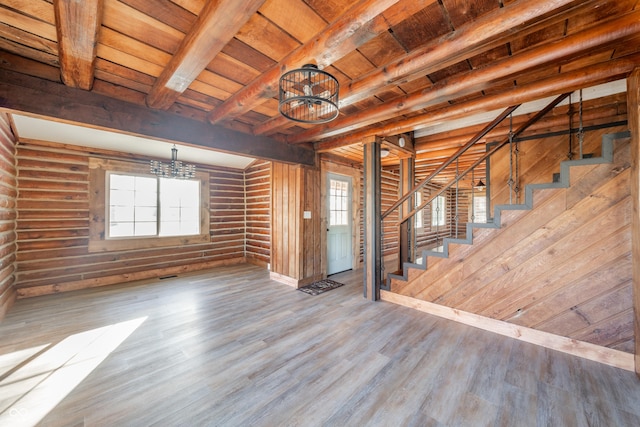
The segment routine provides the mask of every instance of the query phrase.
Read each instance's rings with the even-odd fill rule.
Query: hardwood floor
[[[33,425],[39,418],[42,426],[318,426],[640,426],[640,380],[632,373],[563,354],[383,302],[374,303],[362,298],[361,272],[349,272],[330,277],[347,285],[321,295],[311,296],[270,280],[267,272],[251,265],[239,265],[168,279],[19,300],[0,326],[0,425]]]

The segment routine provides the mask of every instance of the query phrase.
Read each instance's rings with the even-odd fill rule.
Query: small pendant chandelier
[[[156,160],[150,160],[150,172],[160,177],[166,178],[187,179],[191,179],[195,177],[195,165],[191,164],[184,164],[180,161],[177,160],[177,149],[174,143],[172,148],[171,161],[169,164],[165,164]]]
[[[338,102],[339,83],[336,78],[312,64],[306,64],[301,68],[290,71],[282,75],[279,81],[279,110],[282,115],[292,120],[303,123],[325,123],[334,119],[339,115]]]

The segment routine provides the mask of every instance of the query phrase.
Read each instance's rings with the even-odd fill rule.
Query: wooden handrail
[[[521,104],[515,106],[511,106],[506,109],[497,117],[480,131],[463,146],[461,147],[438,167],[438,168],[422,181],[404,195],[392,206],[388,210],[382,214],[381,218],[383,219],[396,209],[412,195],[423,187],[438,174],[464,153],[472,146],[493,129],[500,123]]]
[[[488,158],[509,142],[511,138],[515,138],[530,126],[536,122],[554,108],[561,102],[568,97],[571,93],[564,93],[556,98],[542,110],[537,113],[526,122],[524,123],[511,135],[500,142],[461,173],[455,178],[451,180],[436,193],[430,196],[426,201],[422,203],[397,222],[398,226],[415,215],[420,210],[431,203],[437,197],[466,175],[477,166]],[[384,214],[382,219],[394,209],[408,199],[414,193],[422,188],[427,183],[426,181],[431,179],[444,168],[441,167],[412,190],[403,196],[404,200],[402,199]],[[455,159],[450,158],[445,162],[452,163]],[[456,157],[460,154],[456,153],[451,157]]]

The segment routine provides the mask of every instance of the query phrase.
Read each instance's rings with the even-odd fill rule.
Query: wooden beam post
[[[85,91],[35,77],[6,70],[0,70],[0,111],[39,116],[63,122],[85,125],[100,129],[173,142],[184,143],[199,147],[273,161],[311,166],[316,166],[316,153],[309,147],[295,146],[270,138],[250,135],[219,126],[215,126],[165,111],[155,110],[136,104],[126,102],[92,92]]]
[[[415,238],[415,224],[411,220],[403,222],[400,226],[400,239],[398,271],[402,271],[404,262],[410,262],[413,254]],[[415,157],[407,157],[400,160],[400,184],[398,198],[411,190],[415,184]],[[407,201],[400,206],[400,212],[399,216],[402,217],[412,210],[415,205],[415,201],[414,197],[410,197]]]
[[[507,105],[514,105],[549,97],[564,92],[569,92],[627,77],[640,61],[640,54],[634,54],[602,63],[574,70],[498,93],[458,103],[396,121],[385,122],[358,130],[353,128],[349,134],[345,134],[335,138],[315,143],[315,150],[320,151],[337,148],[354,144],[372,135],[393,135],[425,128],[435,123],[466,117],[469,111],[480,112],[486,112],[503,108]]]
[[[333,63],[380,34],[387,31],[389,27],[389,23],[382,13],[400,1],[398,0],[361,0],[332,23],[314,38],[296,49],[242,89],[231,96],[222,104],[210,112],[209,119],[212,124],[230,120],[241,115],[270,98],[278,94],[278,82],[281,75],[306,63],[315,62],[318,67],[322,69]],[[427,0],[428,4],[435,1]]]
[[[101,26],[104,0],[86,0],[81,2],[66,0],[54,0],[53,4],[55,13],[61,75],[62,81],[69,86],[86,90],[90,90],[93,84],[98,35]]]
[[[381,256],[382,250],[381,239],[382,235],[381,220],[381,173],[380,140],[376,138],[364,142],[364,276],[364,297],[376,302],[380,297],[381,269]]]
[[[631,169],[630,188],[632,200],[632,221],[631,225],[632,245],[632,268],[633,290],[634,314],[635,342],[635,369],[636,373],[640,378],[640,68],[636,68],[628,78],[627,83],[628,122],[631,134]]]
[[[535,47],[473,70],[457,74],[424,89],[366,109],[340,117],[328,123],[312,127],[291,137],[288,142],[313,142],[353,131],[355,123],[359,127],[376,124],[402,114],[413,112],[440,104],[445,99],[451,99],[469,95],[488,82],[494,81],[541,66],[556,63],[571,55],[578,55],[599,47],[607,43],[612,43],[640,33],[640,11],[635,11],[619,18],[585,29],[556,42]],[[606,65],[614,61],[608,61]],[[568,92],[563,88],[562,92]]]
[[[265,0],[227,0],[207,2],[198,16],[196,22],[154,84],[146,98],[149,107],[162,109],[168,109],[175,101],[191,84],[237,32],[263,4]]]

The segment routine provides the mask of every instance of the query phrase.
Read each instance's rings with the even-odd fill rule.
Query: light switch
[[[304,211],[303,214],[303,218],[306,219],[311,219],[312,215],[311,217],[311,211]]]

